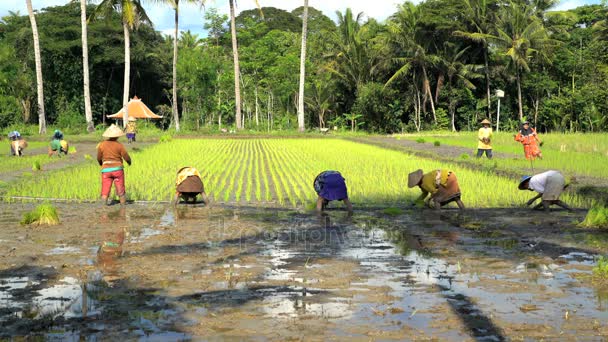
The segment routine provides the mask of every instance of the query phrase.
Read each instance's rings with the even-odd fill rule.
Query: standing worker
[[[180,197],[183,198],[186,203],[191,200],[195,204],[199,193],[206,206],[210,203],[205,192],[203,183],[200,174],[196,168],[190,167],[183,167],[177,172],[176,185],[176,193],[174,201],[174,205],[179,204]]]
[[[481,122],[482,126],[478,132],[478,143],[477,158],[483,157],[484,152],[488,159],[492,159],[492,151],[491,140],[493,133],[491,126],[491,122],[487,119],[485,119]]]
[[[69,146],[68,141],[64,140],[64,136],[62,132],[59,130],[55,130],[49,148],[48,153],[50,158],[53,154],[57,154],[60,157],[62,153],[66,155],[68,154]]]
[[[408,187],[412,188],[418,185],[422,193],[417,199],[415,203],[419,203],[422,201],[429,207],[431,207],[430,201],[433,201],[433,207],[438,210],[442,207],[452,202],[456,202],[461,211],[465,209],[461,197],[461,193],[455,173],[446,169],[434,170],[426,174],[420,169],[409,174],[408,179]],[[427,199],[430,192],[431,196]]]
[[[23,155],[23,151],[28,145],[21,135],[19,131],[13,131],[8,134],[8,136],[10,147],[11,156],[21,156]]]
[[[128,141],[129,144],[136,141],[136,132],[137,134],[136,120],[134,117],[130,117],[129,116],[127,125],[125,129],[126,134]]]
[[[528,206],[532,205],[537,199],[541,198],[543,200],[533,208],[548,210],[551,205],[557,205],[567,210],[571,210],[563,201],[559,200],[560,195],[567,186],[563,175],[559,171],[551,170],[532,176],[523,176],[518,186],[519,190],[526,190],[535,191],[539,194],[529,200],[526,204]]]
[[[317,176],[314,181],[314,188],[318,196],[316,207],[317,211],[321,212],[326,209],[327,206],[330,201],[343,201],[346,206],[349,213],[353,213],[352,204],[348,197],[348,193],[344,178],[342,176],[339,171],[324,171]]]
[[[121,206],[126,204],[125,181],[123,166],[123,159],[129,165],[131,165],[131,159],[124,146],[116,140],[120,137],[124,135],[123,131],[113,123],[101,136],[108,139],[100,143],[97,148],[97,161],[101,167],[102,183],[101,197],[103,202],[107,204],[112,185],[113,183],[115,187],[115,192],[119,197]]]
[[[537,157],[542,159],[542,153],[538,145],[540,144],[542,147],[542,143],[538,137],[536,130],[530,126],[530,123],[527,119],[523,124],[521,129],[515,137],[515,140],[523,144],[526,159],[531,160],[535,160]]]

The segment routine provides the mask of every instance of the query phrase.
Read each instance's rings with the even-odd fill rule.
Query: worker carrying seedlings
[[[517,135],[515,135],[514,139],[519,142],[523,144],[526,159],[531,160],[535,160],[537,157],[542,159],[542,153],[539,147],[539,143],[542,147],[542,143],[538,137],[536,130],[530,126],[530,123],[527,119],[523,124],[520,130]]]
[[[344,178],[342,176],[339,171],[332,171],[328,170],[320,173],[314,180],[314,188],[318,196],[316,208],[319,212],[324,211],[330,201],[343,201],[346,206],[349,213],[353,213],[352,204],[348,197],[348,193]]]
[[[463,202],[461,200],[461,193],[455,173],[446,169],[434,170],[424,175],[422,168],[409,174],[408,179],[408,187],[412,188],[418,185],[422,193],[416,200],[414,204],[423,202],[429,207],[433,207],[438,210],[443,206],[455,201],[461,210],[465,209]],[[433,206],[430,205],[432,200]],[[429,198],[426,197],[431,194]]]
[[[101,136],[108,139],[100,143],[97,147],[97,161],[101,167],[102,183],[101,197],[103,202],[109,204],[108,200],[113,183],[115,187],[115,193],[119,196],[120,204],[126,205],[125,181],[123,165],[123,159],[129,165],[131,165],[131,159],[125,148],[121,143],[117,141],[119,137],[124,135],[123,131],[113,123]]]
[[[477,158],[483,157],[484,152],[488,159],[492,159],[492,149],[491,140],[493,133],[491,126],[491,122],[487,119],[485,119],[481,122],[482,126],[478,131],[478,143]]]
[[[61,154],[68,155],[69,146],[68,142],[64,138],[63,133],[59,130],[55,130],[48,151],[49,158],[55,154],[57,154],[60,158]]]
[[[196,168],[190,167],[184,167],[177,171],[176,186],[176,193],[174,201],[174,205],[178,205],[180,197],[186,202],[191,201],[196,204],[198,194],[200,194],[203,202],[207,205],[209,204],[209,200],[204,190],[204,186],[200,174]]]
[[[126,134],[128,141],[129,144],[136,141],[136,135],[137,131],[136,124],[136,120],[134,117],[130,117],[129,116],[127,125],[125,129]]]
[[[8,136],[10,147],[11,156],[22,156],[24,150],[28,145],[24,138],[21,136],[20,132],[16,131],[13,131],[8,134]]]
[[[548,210],[551,205],[556,205],[568,210],[571,210],[563,201],[559,200],[561,194],[567,186],[564,176],[558,171],[551,170],[532,176],[524,176],[522,177],[518,187],[521,190],[526,190],[535,191],[539,194],[526,202],[526,206],[530,206],[537,200],[540,198],[543,200],[538,204],[533,209],[541,209]]]

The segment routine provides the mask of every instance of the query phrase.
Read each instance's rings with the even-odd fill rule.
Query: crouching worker
[[[324,211],[330,201],[343,201],[346,206],[349,213],[353,213],[352,204],[348,197],[348,193],[344,178],[342,176],[338,171],[324,171],[317,176],[314,181],[314,188],[318,196],[316,208],[318,212]]]
[[[117,139],[125,134],[120,128],[113,124],[101,135],[108,140],[100,143],[97,148],[97,161],[101,167],[102,183],[101,198],[104,203],[109,204],[108,199],[111,191],[112,183],[115,187],[115,193],[119,196],[120,204],[126,205],[125,180],[123,166],[123,160],[129,165],[131,165],[131,159],[125,148]]]
[[[61,157],[62,154],[67,155],[69,150],[69,145],[67,141],[62,139],[63,140],[53,139],[50,144],[48,152],[50,158],[51,157],[55,154]]]
[[[434,170],[426,174],[420,169],[409,174],[408,179],[408,187],[412,188],[418,185],[422,192],[415,203],[419,203],[423,201],[430,208],[433,200],[433,207],[437,210],[446,205],[452,202],[456,202],[461,211],[465,209],[461,197],[461,193],[455,173],[446,169],[438,170]],[[432,195],[427,199],[428,194]]]
[[[186,202],[191,201],[196,204],[198,194],[200,194],[203,202],[207,205],[210,203],[204,190],[204,186],[200,175],[197,169],[192,167],[183,167],[177,172],[176,185],[176,193],[174,201],[174,205],[178,204],[181,197]]]
[[[567,186],[564,176],[558,171],[551,170],[532,176],[523,176],[518,187],[521,190],[526,190],[535,191],[539,194],[529,200],[526,204],[528,206],[532,205],[538,198],[542,199],[541,203],[537,204],[533,209],[539,209],[543,208],[547,211],[551,205],[557,205],[567,210],[571,210],[566,204],[559,199],[561,194]]]
[[[28,145],[26,141],[23,138],[18,131],[13,131],[8,134],[8,137],[10,145],[11,156],[21,156],[23,155],[23,151]]]

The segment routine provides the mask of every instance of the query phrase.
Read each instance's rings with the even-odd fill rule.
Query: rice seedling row
[[[316,197],[313,187],[313,180],[319,172],[326,170],[338,170],[344,175],[349,189],[349,195],[356,205],[399,204],[409,203],[419,195],[419,189],[407,189],[407,174],[413,170],[421,168],[426,172],[439,168],[448,168],[456,173],[463,192],[463,200],[468,207],[502,207],[519,206],[531,197],[532,193],[517,190],[517,180],[504,178],[488,171],[475,171],[372,146],[343,140],[311,139],[278,139],[234,140],[203,139],[199,140],[177,140],[132,153],[133,166],[125,168],[128,197],[135,200],[170,200],[174,192],[175,171],[184,166],[193,166],[200,170],[207,193],[214,201],[259,202],[275,201],[291,206],[306,205]],[[5,188],[7,196],[29,196],[83,200],[94,200],[99,196],[100,184],[100,167],[92,160],[88,163],[62,170],[60,174],[53,172],[34,174],[31,179],[9,183]],[[567,192],[562,199],[576,207],[588,205],[582,199]]]

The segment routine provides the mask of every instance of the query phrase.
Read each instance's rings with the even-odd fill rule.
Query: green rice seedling
[[[383,209],[383,213],[386,215],[393,216],[397,216],[403,214],[403,210],[399,208],[391,207]]]
[[[582,227],[593,228],[608,228],[608,209],[604,206],[599,204],[595,204],[588,212],[583,222],[578,225]]]
[[[171,135],[169,134],[163,134],[159,139],[159,143],[167,143],[172,141],[173,140]]]
[[[32,211],[25,213],[21,222],[19,222],[23,225],[35,224],[39,226],[42,225],[48,225],[50,226],[59,224],[59,216],[57,211],[55,207],[50,204],[46,203],[38,206]]]
[[[469,159],[470,158],[469,154],[465,153],[464,153],[460,155],[460,159],[465,160]]]
[[[77,149],[74,147],[70,147],[69,150],[69,154],[75,154],[77,153]]]
[[[42,169],[42,168],[41,164],[39,160],[35,160],[32,166],[32,171],[37,172],[37,171],[41,171]]]
[[[608,256],[600,256],[598,260],[596,265],[594,266],[592,270],[593,278],[594,282],[604,283],[602,284],[608,283]]]
[[[418,143],[421,143],[422,144],[426,142],[427,141],[423,138],[420,138],[416,139],[417,144]]]
[[[434,146],[437,147],[441,146],[441,142],[437,140],[435,141],[434,142]]]

